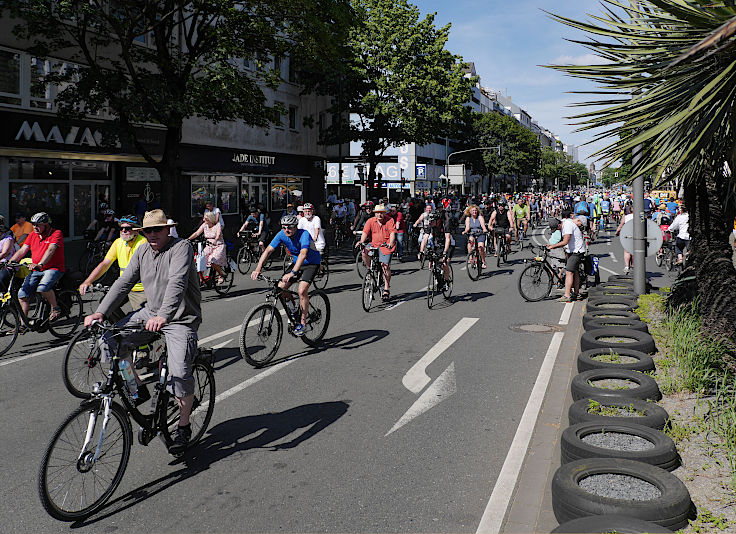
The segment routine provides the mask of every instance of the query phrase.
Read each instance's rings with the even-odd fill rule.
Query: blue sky
[[[450,37],[447,47],[450,51],[463,57],[465,61],[474,63],[482,85],[500,90],[526,111],[544,127],[559,135],[566,144],[582,145],[591,138],[591,133],[572,133],[576,129],[567,118],[582,109],[566,107],[571,103],[587,99],[585,95],[570,95],[566,91],[594,89],[594,85],[539,66],[549,64],[589,64],[593,61],[588,50],[580,45],[567,42],[565,38],[582,38],[583,34],[550,19],[541,9],[579,20],[589,19],[585,14],[601,15],[602,11],[599,0],[440,0],[410,0],[424,14],[437,12],[435,22],[438,27],[452,22]],[[595,160],[586,158],[606,143],[580,147],[580,160],[587,165]]]

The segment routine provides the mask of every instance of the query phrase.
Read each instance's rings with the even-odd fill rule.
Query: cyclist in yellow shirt
[[[105,257],[83,282],[79,287],[80,294],[84,295],[90,286],[107,271],[113,262],[117,261],[121,275],[128,264],[135,250],[147,240],[134,229],[138,224],[136,217],[132,215],[126,215],[120,219],[119,225],[120,231],[120,237],[113,242]],[[143,286],[140,282],[134,285],[127,297],[134,312],[145,305],[146,298]]]

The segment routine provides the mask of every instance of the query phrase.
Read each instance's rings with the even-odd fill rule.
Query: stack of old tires
[[[647,373],[656,369],[651,355],[656,351],[655,343],[646,326],[634,312],[636,297],[631,276],[615,276],[590,291],[583,323],[585,331],[580,340],[581,352],[577,362],[579,374],[570,383],[573,402],[568,413],[570,427],[564,430],[561,439],[561,466],[554,475],[551,487],[553,510],[560,525],[553,533],[604,532],[671,532],[687,526],[694,510],[688,490],[681,481],[669,472],[679,467],[679,458],[673,441],[662,432],[669,418],[668,413],[654,402],[662,398],[656,381]]]

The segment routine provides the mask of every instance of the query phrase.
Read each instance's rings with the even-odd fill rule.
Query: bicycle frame
[[[15,279],[14,273],[11,273],[7,291],[2,295],[0,295],[0,305],[7,305],[14,306],[24,326],[33,331],[43,331],[43,328],[35,325],[34,323],[30,322],[30,318],[24,313],[16,292],[13,291],[13,286]],[[48,303],[45,298],[41,297],[40,300],[40,306],[36,316],[43,318],[47,316]],[[55,291],[56,287],[51,290]]]

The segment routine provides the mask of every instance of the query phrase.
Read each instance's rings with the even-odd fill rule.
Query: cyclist
[[[425,210],[416,220],[413,224],[413,228],[421,227],[418,239],[420,244],[419,248],[418,259],[421,259],[422,256],[426,247],[427,242],[429,238],[429,215],[432,213],[433,209],[431,204],[427,203],[425,206]]]
[[[403,256],[404,236],[406,228],[406,221],[403,213],[398,210],[398,206],[395,204],[391,204],[389,215],[394,221],[396,227],[397,251],[399,262],[403,261]]]
[[[624,209],[624,214],[620,221],[619,225],[615,233],[616,236],[620,235],[621,230],[625,224],[634,218],[633,212],[633,208],[628,205]],[[633,264],[633,255],[625,249],[624,251],[624,274],[628,274]]]
[[[335,226],[336,222],[339,225],[343,225],[347,216],[348,211],[344,204],[344,202],[342,199],[338,199],[331,216],[330,224]]]
[[[466,235],[472,232],[476,234],[469,237],[467,245],[468,253],[469,255],[472,250],[472,241],[473,239],[477,240],[480,255],[480,259],[482,262],[482,268],[487,268],[486,262],[485,247],[487,229],[484,218],[480,213],[479,207],[475,205],[471,205],[468,210],[469,214],[465,221],[465,228],[462,234]]]
[[[448,220],[441,211],[433,211],[428,215],[429,227],[428,231],[431,237],[431,246],[436,250],[442,242],[443,250],[441,259],[443,268],[444,283],[439,287],[439,291],[443,289],[444,285],[448,280],[450,276],[450,269],[449,265],[455,249],[455,241],[450,231]]]
[[[532,196],[529,203],[529,207],[531,219],[532,219],[536,225],[540,222],[540,213],[541,209],[540,207],[540,203],[535,196]]]
[[[610,215],[611,211],[611,203],[608,194],[605,194],[603,199],[600,203],[600,212],[606,224],[608,223],[608,219]]]
[[[258,240],[260,252],[262,253],[265,248],[265,241],[267,237],[267,228],[265,216],[263,213],[259,213],[258,209],[254,204],[250,208],[250,213],[239,230],[237,234],[246,233],[251,233],[252,236]]]
[[[679,207],[680,212],[669,226],[669,230],[673,236],[676,236],[675,244],[675,248],[678,255],[678,259],[675,265],[681,265],[683,262],[683,257],[684,251],[690,242],[689,225],[689,215],[686,207],[684,204]]]
[[[52,227],[50,216],[44,212],[35,213],[31,220],[34,229],[20,248],[8,261],[17,261],[24,257],[30,250],[32,259],[28,267],[31,272],[25,279],[18,295],[23,313],[27,316],[30,305],[30,298],[38,291],[47,301],[51,307],[49,322],[54,321],[62,313],[57,304],[53,288],[59,279],[64,275],[65,265],[63,235],[61,231]]]
[[[222,232],[222,226],[217,223],[216,214],[210,210],[204,213],[204,223],[194,232],[188,237],[189,242],[203,233],[207,243],[202,253],[206,259],[207,266],[211,266],[216,271],[218,278],[218,284],[223,284],[225,280],[225,274],[222,269],[227,263],[227,257],[225,244]],[[200,279],[204,275],[200,272]]]
[[[321,221],[320,217],[314,214],[314,206],[310,203],[306,203],[302,206],[304,216],[299,219],[298,224],[299,229],[307,230],[315,243],[316,249],[320,254],[324,254],[326,243],[323,230],[321,226]]]
[[[279,287],[287,290],[293,282],[298,281],[298,288],[299,302],[301,309],[301,321],[293,331],[296,336],[303,336],[306,330],[306,324],[309,308],[309,286],[313,280],[321,261],[321,256],[317,249],[314,241],[307,230],[297,228],[298,222],[296,215],[284,215],[280,221],[282,229],[276,235],[260,257],[258,264],[250,276],[255,281],[261,273],[264,265],[271,254],[282,244],[286,247],[294,260],[292,270],[284,274]]]
[[[516,222],[515,226],[516,232],[516,237],[517,241],[521,240],[519,233],[523,227],[524,233],[528,232],[528,225],[530,217],[530,212],[529,207],[526,203],[526,199],[522,196],[514,206],[512,211]]]
[[[580,290],[580,284],[579,267],[585,255],[585,244],[582,233],[580,229],[573,219],[573,213],[566,209],[562,211],[562,239],[559,243],[546,245],[547,249],[551,250],[564,247],[567,254],[565,282],[565,291],[563,296],[558,299],[561,302],[573,302],[579,298]]]
[[[390,268],[391,254],[395,251],[396,231],[396,226],[394,221],[387,213],[386,206],[382,204],[378,204],[374,210],[375,216],[367,221],[363,229],[359,243],[356,243],[356,247],[364,244],[370,236],[372,247],[378,249],[378,258],[381,263],[384,281],[384,290],[382,294],[382,301],[387,302],[390,298],[390,281],[391,275]],[[362,257],[367,269],[371,269],[371,259],[365,247],[363,251]]]
[[[137,215],[125,215],[120,220],[120,237],[113,242],[105,257],[79,286],[79,294],[84,295],[90,286],[107,271],[113,262],[117,261],[121,277],[128,265],[133,254],[147,240],[135,229],[138,225]],[[134,285],[127,297],[134,312],[145,305],[146,297],[142,284],[139,282]],[[121,320],[125,314],[116,309],[115,320]]]
[[[119,233],[119,221],[115,217],[115,211],[109,208],[104,211],[104,218],[100,224],[100,227],[94,241],[106,241],[107,243],[111,243],[115,240]]]
[[[225,224],[222,214],[221,210],[216,206],[212,200],[208,200],[205,205],[206,209],[203,215],[205,215],[208,213],[212,213],[215,215],[215,219],[216,223],[220,225],[222,230],[224,230]],[[204,224],[204,217],[203,222]]]
[[[365,224],[369,219],[373,217],[373,213],[374,203],[371,201],[367,201],[361,206],[361,210],[356,216],[353,222],[351,229],[356,232],[362,230]]]
[[[495,256],[498,256],[498,236],[502,234],[505,238],[507,243],[507,247],[509,247],[511,243],[511,231],[516,228],[514,219],[511,212],[508,208],[507,202],[501,198],[496,209],[492,214],[489,225],[494,234],[494,240]]]
[[[196,355],[198,343],[197,331],[202,320],[200,284],[194,265],[194,251],[186,240],[169,236],[169,228],[177,223],[169,223],[163,210],[157,209],[145,213],[141,226],[137,228],[145,235],[147,242],[137,248],[124,271],[101,302],[95,312],[85,318],[84,325],[88,326],[103,319],[116,309],[136,283],[141,282],[146,289],[147,302],[144,307],[128,315],[115,325],[121,327],[144,322],[146,331],[128,333],[117,339],[111,335],[104,335],[101,346],[103,360],[109,361],[119,345],[118,355],[131,362],[131,348],[151,342],[156,332],[163,332],[166,339],[170,375],[168,387],[176,398],[180,414],[179,422],[169,449],[170,454],[181,454],[185,449],[191,436],[189,421],[195,385],[192,373],[192,363]],[[140,383],[138,403],[143,403],[151,397],[145,386]]]
[[[0,215],[0,286],[4,292],[5,285],[5,281],[11,274],[4,268],[6,263],[19,248],[16,242],[13,232],[8,230],[5,224],[5,218]]]
[[[22,245],[33,230],[32,224],[26,220],[25,214],[22,212],[17,212],[15,217],[16,223],[11,227],[11,231],[12,231],[15,237],[16,242],[20,246]]]

